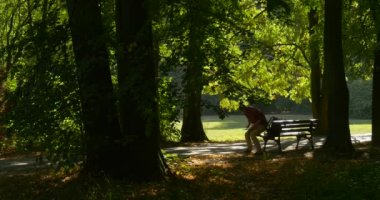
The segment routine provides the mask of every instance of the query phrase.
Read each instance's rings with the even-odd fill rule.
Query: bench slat
[[[312,132],[313,129],[307,128],[298,128],[294,129],[285,128],[281,129],[281,132]]]

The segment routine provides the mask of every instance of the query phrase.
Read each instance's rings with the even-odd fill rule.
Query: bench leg
[[[314,150],[313,137],[311,136],[309,137],[305,136],[306,139],[308,139],[311,146],[312,150]],[[300,139],[301,141],[301,136],[297,136],[297,141],[296,148],[294,149],[298,150]]]
[[[313,137],[311,136],[309,137],[308,138],[308,139],[310,143],[312,150],[314,150]]]
[[[268,139],[264,138],[264,143],[263,152],[265,152]]]
[[[279,136],[277,140],[275,140],[278,146],[279,152],[282,152],[281,141],[280,143],[280,138]]]
[[[301,137],[299,136],[297,136],[297,141],[296,148],[294,149],[298,150],[300,139],[301,141]]]

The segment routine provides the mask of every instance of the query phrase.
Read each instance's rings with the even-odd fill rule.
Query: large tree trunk
[[[201,47],[204,39],[203,27],[207,25],[207,21],[202,14],[198,12],[198,10],[204,2],[200,0],[189,1],[189,7],[188,11],[189,19],[189,36],[188,63],[185,75],[185,87],[184,91],[185,95],[185,99],[183,113],[183,123],[181,131],[181,142],[202,142],[208,139],[204,131],[201,119],[201,104],[202,100],[201,97],[203,86],[202,77],[204,58]]]
[[[373,82],[372,101],[372,145],[376,147],[380,147],[380,46],[379,48],[380,40],[380,32],[378,32],[377,35],[377,46],[375,52],[375,59],[373,75]]]
[[[100,7],[99,6],[100,2],[96,0],[89,1],[67,0],[68,12],[69,13],[70,25],[77,68],[77,73],[78,77],[85,135],[86,135],[86,158],[85,168],[87,171],[97,173],[101,171],[111,175],[115,166],[115,161],[120,159],[115,152],[114,145],[117,139],[121,137],[116,112],[116,108],[113,96],[113,88],[112,84],[106,45],[103,33]]]
[[[348,111],[349,99],[349,94],[346,81],[343,61],[342,38],[342,0],[325,0],[325,17],[324,40],[325,69],[324,78],[326,83],[328,114],[328,132],[326,140],[323,147],[336,153],[350,153],[354,150],[351,141],[349,126],[349,115]]]
[[[373,80],[372,103],[372,146],[376,147],[380,147],[380,8],[379,1],[377,0],[372,0],[371,2],[370,0],[371,6],[371,13],[375,23],[377,37],[377,41],[376,48],[374,51],[374,57],[375,55],[374,61]]]
[[[121,150],[126,153],[124,162],[120,163],[120,169],[119,173],[127,178],[137,180],[153,180],[162,179],[165,174],[164,162],[159,145],[160,130],[159,126],[158,93],[158,66],[156,54],[153,47],[151,1],[147,0],[116,0],[116,15],[117,33],[119,42],[118,53],[118,75],[120,102],[120,115],[121,129],[125,139]]]

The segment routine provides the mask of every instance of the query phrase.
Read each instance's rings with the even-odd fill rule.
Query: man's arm
[[[248,119],[248,125],[247,123],[246,129],[248,129],[251,123],[250,123]]]

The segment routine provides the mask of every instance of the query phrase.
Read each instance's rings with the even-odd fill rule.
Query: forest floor
[[[134,183],[112,179],[104,176],[94,177],[82,175],[75,168],[68,171],[56,171],[44,165],[26,164],[35,162],[34,154],[22,155],[11,155],[0,158],[1,164],[9,167],[0,170],[0,199],[132,199],[270,199],[380,199],[380,150],[370,148],[370,144],[364,138],[356,138],[354,143],[356,151],[355,156],[347,158],[338,158],[320,155],[318,150],[312,151],[306,143],[298,150],[294,150],[292,145],[283,144],[284,152],[279,154],[275,145],[269,147],[267,153],[262,156],[240,153],[245,147],[244,143],[224,143],[190,144],[185,146],[165,148],[165,154],[172,176],[165,181],[146,183]],[[316,147],[320,143],[316,139]],[[17,166],[25,166],[16,170]],[[360,143],[358,139],[363,139]]]

